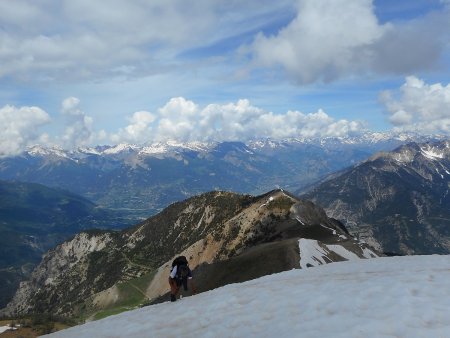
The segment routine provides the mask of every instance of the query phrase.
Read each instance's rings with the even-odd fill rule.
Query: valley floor
[[[275,274],[240,284],[233,284],[172,303],[168,302],[120,314],[55,333],[51,337],[257,337],[409,337],[450,337],[450,314],[448,303],[450,292],[448,285],[450,278],[450,256],[432,256],[378,258],[334,263],[317,267]]]

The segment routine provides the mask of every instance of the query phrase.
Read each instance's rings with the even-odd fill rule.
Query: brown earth
[[[198,292],[205,292],[232,283],[240,283],[267,275],[289,270],[295,268],[300,268],[299,264],[300,260],[298,242],[298,238],[291,238],[291,239],[261,244],[245,251],[239,255],[224,261],[218,261],[212,264],[202,264],[193,271],[194,281]],[[164,302],[170,299],[168,293],[152,301],[152,304]]]

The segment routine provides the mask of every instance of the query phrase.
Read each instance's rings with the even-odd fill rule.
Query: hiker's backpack
[[[189,272],[188,263],[188,262],[185,256],[180,256],[176,258],[175,259],[172,263],[172,270],[173,268],[173,267],[177,266],[177,270],[176,277],[180,279],[183,279],[187,277]]]

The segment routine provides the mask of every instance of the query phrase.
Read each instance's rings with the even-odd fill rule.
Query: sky
[[[282,0],[278,1],[260,0],[239,1],[231,0],[111,0],[107,3],[82,0],[0,0],[0,154],[15,154],[34,144],[55,145],[65,148],[102,144],[132,143],[143,144],[171,140],[182,141],[243,141],[264,137],[269,138],[351,136],[367,131],[417,131],[421,133],[450,134],[450,0]]]
[[[334,337],[338,338],[367,337],[403,337],[407,338],[424,337],[450,337],[450,314],[448,310],[450,267],[450,256],[421,256],[388,257],[334,263],[306,269],[297,269],[264,277],[243,283],[232,284],[190,297],[185,297],[174,303],[167,302],[127,312],[54,333],[48,337],[109,337],[259,337]]]

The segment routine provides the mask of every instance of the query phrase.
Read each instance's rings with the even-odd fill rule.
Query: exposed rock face
[[[377,154],[368,160],[329,179],[303,196],[324,207],[328,215],[342,221],[351,232],[357,234],[378,249],[387,252],[406,254],[450,254],[450,141],[443,141],[438,143],[410,144],[399,148],[392,152]]]
[[[167,281],[172,259],[179,254],[187,256],[194,272],[199,289],[203,291],[233,282],[251,279],[267,274],[300,267],[301,260],[310,262],[309,266],[353,258],[367,258],[377,256],[376,252],[351,237],[341,223],[326,216],[325,212],[309,201],[300,200],[280,189],[258,197],[246,196],[225,192],[210,192],[172,205],[159,214],[132,228],[121,232],[81,233],[72,240],[64,243],[48,253],[34,272],[31,281],[22,284],[20,290],[4,312],[11,313],[46,312],[68,315],[89,314],[105,308],[120,305],[125,296],[124,288],[130,289],[143,300],[149,299],[156,301],[169,290]],[[308,249],[312,244],[304,239],[314,240],[315,251],[302,250],[302,242]]]
[[[69,296],[71,290],[75,290],[75,285],[86,282],[88,278],[87,269],[87,256],[95,252],[103,250],[112,240],[111,234],[107,233],[100,235],[90,235],[86,233],[80,233],[73,239],[62,244],[45,254],[39,266],[33,271],[31,279],[22,283],[13,300],[13,304],[16,305],[14,312],[20,313],[37,312],[48,312],[52,299],[47,299],[44,297],[39,297],[39,289],[50,289],[55,286],[58,287],[58,293],[51,297]],[[66,306],[71,306],[73,302],[68,302]]]
[[[6,182],[0,180],[0,308],[4,307],[10,301],[18,287],[20,282],[29,278],[33,269],[40,261],[44,253],[83,230],[94,228],[106,228],[111,229],[124,228],[136,223],[123,219],[118,212],[102,208],[96,205],[82,197],[66,191],[46,187],[39,184],[19,182]]]

